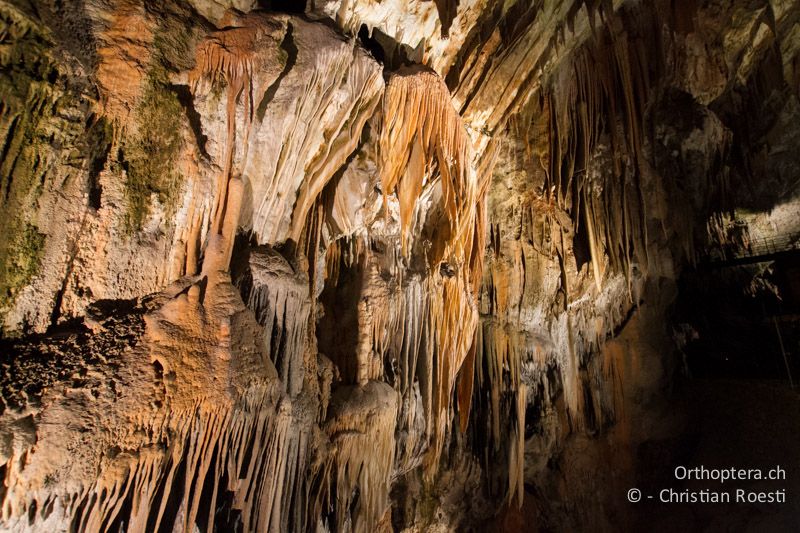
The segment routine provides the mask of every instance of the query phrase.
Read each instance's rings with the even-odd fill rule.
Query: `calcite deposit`
[[[281,0],[0,0],[0,523],[7,531],[306,531],[617,530],[638,523],[634,510],[620,497],[644,470],[641,450],[672,440],[683,422],[668,393],[685,367],[669,327],[680,274],[717,249],[745,249],[749,236],[800,235],[800,2],[793,0],[700,0],[688,2],[613,0]]]

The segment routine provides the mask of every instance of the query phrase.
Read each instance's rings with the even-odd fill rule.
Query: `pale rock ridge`
[[[2,526],[16,530],[102,530],[201,529],[374,531],[398,527],[426,530],[490,527],[485,519],[547,502],[528,488],[554,493],[563,506],[536,510],[565,527],[610,529],[605,499],[634,469],[627,454],[658,432],[635,419],[672,372],[662,322],[682,260],[694,258],[695,228],[729,244],[734,220],[713,213],[715,195],[736,194],[729,147],[737,142],[749,172],[775,168],[777,177],[792,175],[793,117],[797,116],[797,3],[777,2],[737,5],[730,19],[724,5],[612,2],[379,2],[309,2],[312,17],[328,15],[342,32],[299,16],[221,12],[224,2],[191,2],[208,22],[180,3],[146,7],[136,1],[89,3],[99,58],[97,73],[87,72],[31,14],[0,3],[11,41],[0,61],[26,84],[0,107],[0,124],[12,157],[2,159],[4,199],[20,237],[0,242],[0,260],[7,249],[30,248],[10,262],[28,273],[8,293],[7,327],[51,332],[12,342],[0,417]],[[153,181],[141,227],[126,235],[124,210],[135,203],[126,181],[136,174],[133,152],[154,100],[169,111],[180,148],[169,163],[184,179],[174,199]],[[778,118],[763,128],[772,153],[743,142],[729,115],[766,108]],[[426,65],[382,69],[359,44],[362,23],[385,51],[398,47]],[[793,225],[794,202],[787,202],[757,224]],[[610,456],[622,470],[609,489],[598,465]],[[55,73],[26,71],[21,56],[57,65]],[[27,176],[44,183],[41,200],[24,187]],[[79,148],[74,161],[42,140]],[[84,139],[102,121],[110,122],[109,133]],[[605,441],[620,446],[622,457],[606,455]],[[686,200],[671,181],[694,186]],[[41,270],[29,267],[38,252],[45,258]],[[96,78],[98,94],[80,84]],[[27,175],[15,164],[36,161]],[[57,211],[59,182],[66,200]]]
[[[383,86],[378,65],[364,52],[336,36],[329,28],[284,17],[280,19],[282,34],[276,33],[278,59],[266,60],[273,70],[257,69],[250,76],[248,56],[228,59],[227,53],[209,55],[213,61],[203,73],[198,72],[194,77],[210,80],[217,69],[231,64],[236,76],[240,71],[246,79],[244,98],[239,102],[245,117],[241,131],[226,133],[227,138],[238,138],[230,154],[230,171],[243,177],[247,192],[241,225],[255,233],[260,242],[272,244],[291,238],[298,242],[312,204],[324,186],[357,146],[361,130],[378,103]],[[199,105],[203,118],[221,115],[219,104],[206,92]],[[254,31],[262,16],[249,15],[241,28],[223,30],[219,33]],[[228,87],[229,100],[240,96],[234,79]],[[209,124],[209,139],[222,145],[223,141]]]
[[[397,44],[386,44],[389,53],[395,53],[396,47],[404,47],[415,60],[429,66],[441,76],[445,76],[455,60],[461,46],[481,16],[492,3],[485,0],[463,0],[456,2],[441,0],[428,2],[395,0],[383,1],[324,0],[311,2],[311,16],[326,17],[335,21],[337,25],[350,35],[358,34],[362,25],[368,29],[367,33],[380,40],[376,30]]]

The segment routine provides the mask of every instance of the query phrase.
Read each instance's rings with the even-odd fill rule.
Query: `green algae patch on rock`
[[[197,28],[181,25],[174,16],[165,16],[154,35],[151,64],[143,83],[142,94],[133,114],[134,126],[123,135],[119,155],[120,162],[126,173],[125,194],[128,206],[124,216],[125,232],[130,235],[143,229],[144,223],[151,214],[155,198],[169,218],[175,213],[185,177],[177,170],[180,153],[184,143],[183,134],[187,120],[186,111],[175,88],[170,81],[171,74],[192,69],[194,62],[194,48],[199,37]]]
[[[0,316],[4,315],[12,305],[18,292],[32,281],[39,268],[45,237],[29,219],[49,178],[52,166],[57,163],[59,146],[74,133],[65,117],[71,115],[67,109],[72,102],[57,83],[60,73],[50,54],[52,44],[45,31],[11,6],[0,6],[0,21],[4,26],[4,41],[0,50],[0,211],[3,215],[0,219]]]
[[[29,284],[38,271],[41,260],[41,255],[45,241],[45,236],[40,233],[36,227],[30,224],[26,224],[20,229],[14,228],[14,240],[10,242],[5,253],[0,261],[0,312],[7,308],[13,301],[17,291]]]
[[[122,164],[126,171],[125,191],[128,209],[125,214],[125,229],[129,234],[141,230],[152,209],[152,200],[154,195],[168,214],[174,213],[183,179],[175,167],[183,142],[182,133],[184,111],[176,94],[170,90],[166,82],[166,74],[162,69],[154,67],[146,79],[143,94],[136,111],[137,129],[124,137],[121,148]]]

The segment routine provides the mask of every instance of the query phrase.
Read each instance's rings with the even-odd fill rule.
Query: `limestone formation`
[[[11,531],[429,531],[514,529],[519,516],[540,530],[613,530],[632,524],[631,509],[617,496],[639,474],[638,449],[670,439],[682,421],[668,409],[666,391],[683,367],[667,328],[680,274],[705,256],[746,249],[760,238],[800,233],[800,3],[795,0],[710,1],[354,0],[263,1],[179,0],[0,0],[0,436],[0,529]],[[773,289],[761,271],[748,281],[751,291]]]

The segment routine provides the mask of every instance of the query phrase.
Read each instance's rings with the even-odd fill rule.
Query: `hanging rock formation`
[[[795,1],[707,2],[414,0],[230,1],[224,0],[0,1],[0,355],[3,369],[0,411],[0,529],[14,531],[445,531],[535,527],[544,530],[613,530],[636,522],[620,497],[642,469],[636,450],[668,442],[683,422],[669,407],[667,393],[682,364],[665,326],[681,271],[714,251],[746,248],[753,235],[800,232],[798,209],[800,158],[800,3]]]

